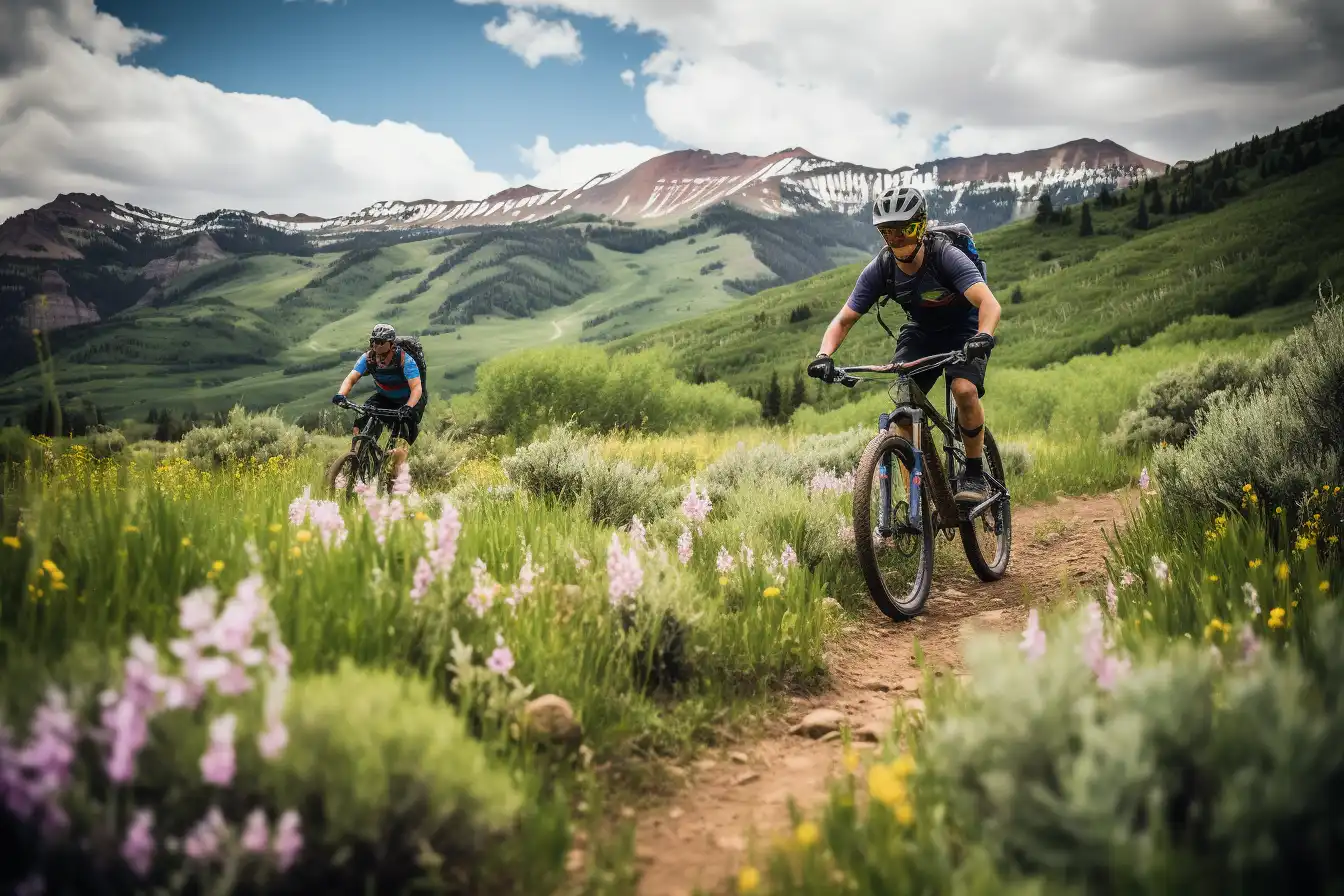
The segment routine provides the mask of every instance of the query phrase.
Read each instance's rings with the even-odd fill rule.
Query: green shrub
[[[1152,463],[1161,488],[1174,509],[1190,511],[1240,503],[1243,485],[1251,483],[1264,503],[1290,509],[1316,486],[1344,481],[1344,449],[1338,439],[1344,428],[1344,310],[1337,302],[1323,305],[1309,326],[1296,330],[1266,364],[1282,365],[1283,379],[1266,384],[1269,391],[1242,395],[1227,393],[1212,402],[1193,437],[1180,449],[1158,449]]]
[[[661,486],[661,469],[637,466],[625,460],[608,460],[601,455],[590,438],[577,433],[573,427],[566,425],[555,429],[548,437],[525,446],[501,461],[503,469],[513,483],[532,495],[556,499],[562,503],[583,505],[592,522],[616,526],[627,525],[635,514],[646,522],[660,515],[670,503],[670,497]]]
[[[1211,397],[1224,390],[1242,391],[1257,380],[1258,364],[1239,357],[1221,357],[1175,368],[1161,374],[1141,390],[1137,408],[1122,415],[1118,428],[1109,438],[1114,448],[1137,453],[1162,442],[1179,446],[1193,433],[1199,413],[1208,406]]]
[[[1030,449],[1026,444],[1018,442],[1002,442],[997,445],[1006,476],[1011,477],[1019,477],[1024,476],[1032,469],[1033,459]]]
[[[423,430],[407,457],[413,484],[420,493],[442,490],[453,474],[471,455],[474,449],[471,444],[434,435]]]
[[[99,427],[89,433],[85,440],[90,451],[96,458],[105,459],[119,454],[127,448],[127,438],[118,430],[105,427]]]
[[[242,406],[234,406],[223,426],[198,427],[185,434],[182,441],[182,455],[200,467],[206,468],[247,461],[263,462],[273,457],[295,458],[308,442],[308,434],[295,425],[287,423],[273,412],[254,414],[247,412]]]
[[[477,415],[489,431],[526,439],[544,425],[569,422],[591,431],[632,430],[667,432],[725,428],[759,420],[760,405],[737,395],[723,383],[692,385],[676,379],[666,351],[611,356],[593,345],[519,351],[488,361],[477,369],[477,401],[453,407],[456,413]]]
[[[0,429],[0,463],[21,465],[26,459],[36,462],[40,459],[41,449],[32,439],[28,432],[22,428],[10,426]]]
[[[812,435],[801,439],[791,450],[770,441],[751,448],[735,448],[708,466],[704,473],[704,482],[712,498],[717,499],[739,485],[773,479],[799,484],[807,484],[817,472],[824,470],[841,477],[855,468],[864,448],[876,432],[865,427],[854,427],[838,433]]]

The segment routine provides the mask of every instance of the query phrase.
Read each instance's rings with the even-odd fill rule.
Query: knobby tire
[[[1011,552],[1011,521],[1010,498],[1004,496],[974,521],[964,522],[959,525],[960,534],[965,554],[970,565],[980,579],[986,582],[999,580],[1006,571]],[[993,436],[987,426],[984,431],[983,457],[987,469],[996,480],[1007,485],[1002,462]],[[977,527],[983,527],[983,522],[994,511],[998,516],[998,528],[995,555],[988,560],[984,556],[977,535]]]
[[[931,507],[926,484],[920,497],[921,535],[900,536],[920,540],[918,569],[910,593],[894,595],[889,592],[881,571],[874,542],[874,522],[871,511],[871,498],[884,453],[890,452],[889,476],[900,477],[899,463],[912,470],[914,463],[914,453],[911,444],[893,432],[882,432],[870,442],[860,460],[855,474],[853,511],[856,554],[871,596],[878,607],[886,616],[897,621],[913,618],[923,612],[931,587],[936,534],[933,527]]]

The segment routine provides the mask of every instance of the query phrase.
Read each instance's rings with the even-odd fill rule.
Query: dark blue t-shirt
[[[938,238],[926,244],[924,261],[919,271],[912,275],[904,274],[891,259],[888,264],[894,276],[891,296],[906,312],[911,322],[922,329],[935,330],[962,329],[968,326],[974,331],[978,326],[978,309],[965,296],[965,291],[975,284],[985,282],[979,270],[967,255],[957,247]],[[888,290],[883,270],[881,252],[862,270],[846,304],[861,315],[869,311]]]

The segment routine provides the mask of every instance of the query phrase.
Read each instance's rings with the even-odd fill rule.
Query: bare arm
[[[348,397],[350,391],[361,377],[360,374],[352,370],[346,377],[338,390],[339,395]]]
[[[409,379],[410,393],[407,404],[411,406],[417,405],[422,395],[422,382],[420,376]]]
[[[860,319],[861,315],[853,310],[847,304],[842,307],[829,324],[823,336],[820,348],[820,354],[831,356],[843,342],[851,328]]]
[[[978,330],[992,335],[1000,319],[1001,313],[1001,305],[985,283],[980,282],[969,288],[965,293],[966,299],[979,309]]]

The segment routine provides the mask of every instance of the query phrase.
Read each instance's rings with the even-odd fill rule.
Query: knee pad
[[[973,428],[969,429],[959,426],[961,433],[964,438],[971,438],[980,434],[983,431],[984,425],[983,423]]]

